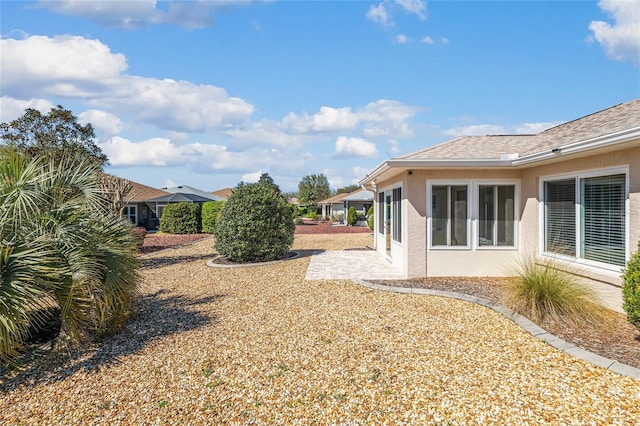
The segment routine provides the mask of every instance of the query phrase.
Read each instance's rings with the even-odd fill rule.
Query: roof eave
[[[549,151],[545,151],[521,157],[512,161],[514,167],[543,161],[561,156],[572,155],[610,146],[626,143],[640,138],[640,126],[630,129],[585,140],[557,147]]]

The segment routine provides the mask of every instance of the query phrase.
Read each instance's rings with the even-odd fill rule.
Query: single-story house
[[[521,255],[550,256],[597,284],[604,283],[621,286],[620,272],[640,241],[640,99],[636,99],[546,130],[534,135],[467,136],[384,161],[359,182],[375,192],[375,248],[408,277],[467,276],[512,276],[511,268]]]
[[[228,200],[233,192],[233,188],[224,188],[216,191],[212,191],[211,194],[212,194],[219,197],[224,200]]]
[[[165,191],[172,194],[188,194],[197,195],[209,201],[225,201],[226,199],[222,197],[209,192],[204,191],[187,185],[181,185],[176,187],[166,188],[161,188]]]
[[[159,223],[159,217],[157,214],[157,203],[150,199],[169,195],[168,192],[138,183],[133,181],[129,181],[132,187],[127,196],[128,200],[123,211],[123,215],[129,219],[133,223],[139,226],[145,227],[147,229],[156,229]]]
[[[373,198],[374,194],[372,191],[361,189],[348,193],[339,194],[319,202],[324,217],[343,215],[343,221],[346,217],[346,213],[350,207],[354,207],[359,216],[365,216],[368,210],[373,204]]]

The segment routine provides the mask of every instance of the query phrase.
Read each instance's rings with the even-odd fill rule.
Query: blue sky
[[[59,103],[96,128],[97,141],[110,159],[110,173],[156,187],[186,184],[210,191],[257,179],[260,173],[268,172],[285,191],[294,191],[303,175],[324,172],[334,189],[356,182],[383,160],[467,134],[532,133],[640,97],[640,0],[604,1],[346,1],[113,1],[0,1],[0,122],[18,118],[28,106],[45,112]]]

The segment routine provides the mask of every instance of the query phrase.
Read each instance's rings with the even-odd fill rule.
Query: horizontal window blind
[[[385,200],[385,197],[383,192],[379,192],[381,193],[378,193],[378,205],[377,209],[378,213],[378,231],[380,234],[384,234],[385,222],[385,208],[384,204]]]
[[[582,257],[586,259],[610,264],[624,266],[625,262],[625,215],[626,179],[624,174],[587,178],[581,179],[581,197],[582,201],[581,212],[582,234],[581,245]]]
[[[402,197],[401,188],[394,188],[393,191],[393,239],[398,242],[402,242],[401,233],[402,224],[401,201]]]
[[[576,179],[568,179],[566,180],[550,181],[545,183],[545,251],[574,256],[576,255],[576,218],[575,205]]]

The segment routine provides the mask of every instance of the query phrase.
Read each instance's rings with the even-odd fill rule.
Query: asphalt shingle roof
[[[506,155],[517,154],[521,156],[544,152],[559,147],[605,135],[612,134],[629,129],[640,126],[640,98],[586,116],[546,130],[538,134],[532,135],[505,135],[465,136],[433,146],[425,148],[403,156],[396,159],[420,160],[435,159],[451,160],[458,159],[501,159]]]

